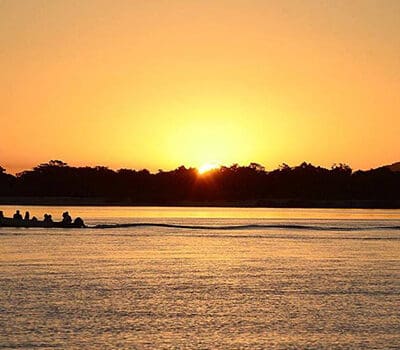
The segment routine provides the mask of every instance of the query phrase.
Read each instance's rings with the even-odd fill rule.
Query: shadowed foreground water
[[[151,349],[155,348],[292,349],[398,349],[400,344],[400,229],[369,229],[378,226],[400,226],[400,211],[308,210],[211,209],[147,208],[75,208],[72,213],[88,218],[88,224],[141,222],[189,225],[313,225],[343,228],[329,231],[308,229],[262,228],[231,230],[198,230],[167,227],[130,227],[99,230],[91,229],[0,229],[0,348],[82,348],[86,349],[115,348]],[[64,208],[33,208],[38,212],[61,212]],[[7,214],[15,208],[8,207]]]

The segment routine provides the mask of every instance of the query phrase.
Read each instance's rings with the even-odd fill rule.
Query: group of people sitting
[[[0,211],[0,223],[5,220],[9,221],[12,220],[12,223],[15,223],[15,226],[19,226],[23,225],[30,226],[37,226],[42,223],[44,225],[50,227],[57,225],[57,226],[66,227],[74,226],[75,227],[85,227],[83,220],[78,216],[73,222],[71,217],[67,211],[62,214],[62,221],[58,222],[53,222],[52,215],[48,214],[44,214],[43,221],[39,221],[35,216],[30,217],[29,211],[26,211],[24,217],[21,215],[20,210],[16,210],[16,211],[11,219],[4,217],[3,211]]]

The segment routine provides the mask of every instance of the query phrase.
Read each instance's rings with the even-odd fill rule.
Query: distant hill
[[[391,171],[396,172],[400,172],[400,162],[395,162],[397,163],[394,163],[390,165],[384,166],[385,168],[389,168]]]

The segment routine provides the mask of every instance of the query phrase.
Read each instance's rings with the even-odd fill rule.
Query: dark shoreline
[[[256,208],[336,208],[369,209],[400,209],[400,200],[362,200],[358,199],[350,200],[315,200],[293,199],[268,199],[240,201],[143,201],[139,201],[103,198],[81,197],[0,197],[0,205],[21,205],[44,206],[136,206],[195,207],[233,207]]]

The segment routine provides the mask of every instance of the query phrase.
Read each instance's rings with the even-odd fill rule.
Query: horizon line
[[[163,172],[169,172],[177,170],[183,167],[187,170],[195,170],[201,173],[201,166],[193,166],[182,164],[172,169],[164,169],[160,168],[156,171],[153,171],[147,168],[112,167],[104,165],[72,165],[59,159],[54,159],[35,165],[31,168],[12,173],[7,171],[7,169],[0,164],[0,174],[2,168],[4,173],[15,176],[17,176],[25,172],[31,171],[41,166],[52,166],[76,168],[105,168],[115,172],[122,170],[138,171],[146,171],[152,174],[157,174]],[[247,165],[236,163],[232,163],[231,165],[219,164],[212,168],[206,171],[207,172],[215,170],[219,170],[222,168],[231,168],[236,166],[240,168],[258,168],[263,171],[270,172],[277,170],[283,167],[295,168],[305,164],[310,165],[316,168],[328,169],[332,169],[336,166],[341,167],[346,167],[350,168],[352,172],[361,171],[367,171],[396,165],[400,163],[400,161],[389,164],[385,164],[367,169],[354,169],[348,164],[344,162],[335,162],[329,167],[323,166],[302,160],[298,165],[291,165],[285,162],[281,162],[276,168],[269,170],[262,164],[257,162],[251,162]]]

